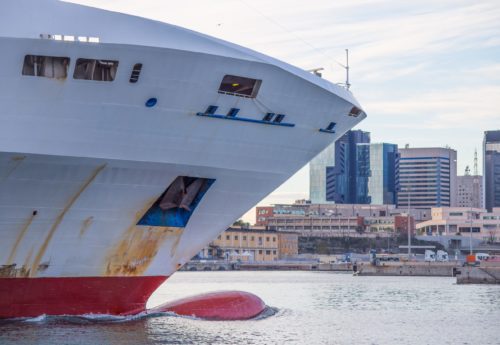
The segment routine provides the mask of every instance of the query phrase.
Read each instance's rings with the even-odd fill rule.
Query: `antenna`
[[[345,65],[346,73],[346,87],[349,91],[349,89],[351,85],[349,81],[349,50],[347,49],[345,49],[346,53],[346,67]]]
[[[350,71],[349,62],[349,49],[345,49],[346,53],[346,65],[336,62],[339,65],[346,70],[346,80],[344,84],[341,83],[337,83],[337,85],[344,85],[347,90],[349,90],[351,85],[349,79],[349,69]]]
[[[480,175],[478,173],[478,163],[477,152],[477,148],[475,149],[474,158],[474,175],[476,176]]]

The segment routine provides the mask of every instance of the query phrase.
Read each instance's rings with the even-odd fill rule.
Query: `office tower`
[[[346,133],[311,161],[310,166],[310,198],[312,203],[326,203],[330,202],[341,203],[358,203],[358,198],[356,194],[356,186],[358,182],[357,173],[357,143],[370,143],[370,133],[359,130],[345,132]]]
[[[358,182],[356,187],[356,191],[358,203],[364,204],[365,203],[380,205],[385,204],[395,204],[396,200],[396,186],[395,182],[396,174],[396,167],[398,160],[398,148],[396,144],[382,143],[374,143],[370,144],[358,144],[357,147],[357,173]]]
[[[396,173],[397,197],[397,203],[398,207],[407,207],[409,203],[412,208],[426,208],[448,206],[456,206],[457,170],[457,154],[455,150],[447,148],[406,148],[404,149],[399,149],[399,162]]]
[[[493,131],[487,131],[484,133],[483,148],[483,164],[484,168],[483,173],[484,192],[485,202],[485,206],[490,212],[495,207],[500,207],[500,130]]]

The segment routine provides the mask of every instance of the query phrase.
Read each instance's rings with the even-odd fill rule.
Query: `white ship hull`
[[[69,313],[92,312],[128,313],[141,306],[156,287],[235,220],[281,184],[329,144],[365,117],[365,113],[349,116],[351,109],[359,106],[349,92],[278,62],[235,46],[224,56],[217,48],[221,43],[205,37],[196,39],[208,45],[199,49],[106,42],[97,43],[68,42],[13,35],[0,26],[0,164],[0,317],[29,316],[38,313]],[[137,224],[180,175],[213,181],[190,216],[186,226],[154,226]],[[123,283],[125,278],[154,277],[126,301],[87,297],[88,301],[78,304],[78,290],[85,278],[98,282],[91,290],[80,289],[88,295],[100,289]],[[62,56],[70,59],[68,78],[58,79],[21,75],[25,55]],[[86,58],[120,61],[114,82],[71,79],[75,61]],[[257,98],[246,98],[218,92],[219,83],[226,74],[263,80]],[[66,287],[71,295],[56,308],[48,307],[57,296],[34,302],[9,292],[20,286],[31,291]],[[210,105],[218,107],[215,114],[224,115],[232,108],[239,108],[238,121],[202,115]],[[286,114],[284,122],[295,126],[268,125],[260,120],[267,112]],[[137,63],[143,64],[139,83],[129,83],[132,66]],[[336,122],[335,132],[319,132],[331,122]],[[158,101],[150,108],[144,104],[152,97]],[[83,7],[64,4],[73,11]]]

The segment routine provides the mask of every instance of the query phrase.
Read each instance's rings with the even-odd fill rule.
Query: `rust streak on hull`
[[[155,257],[164,242],[167,238],[176,237],[172,239],[175,243],[183,232],[183,228],[165,227],[139,226],[130,227],[107,258],[107,262],[105,275],[110,276],[120,275],[121,276],[132,276],[143,275]]]
[[[172,246],[170,254],[171,257],[173,258],[177,250],[177,248],[181,238],[181,236],[177,236],[177,237],[173,243]]]
[[[82,226],[80,230],[79,235],[80,238],[83,237],[83,236],[88,229],[92,223],[94,218],[92,216],[87,218],[83,221]]]
[[[106,164],[103,164],[95,169],[89,177],[85,182],[72,197],[58,216],[49,231],[42,245],[38,251],[36,256],[31,266],[30,277],[36,275],[37,270],[41,260],[52,238],[58,227],[64,218],[66,214],[76,201],[85,190],[94,180],[103,169],[105,168]]]
[[[11,265],[14,259],[19,245],[27,232],[27,231],[32,223],[32,222],[36,215],[36,213],[32,213],[32,214],[25,223],[24,223],[22,228],[18,235],[7,260],[7,265]]]
[[[23,266],[27,271],[27,276],[29,276],[29,272],[30,272],[28,267],[30,262],[33,255],[34,249],[34,247],[32,246],[23,264]]]
[[[11,156],[11,161],[15,162],[15,163],[11,169],[7,171],[7,172],[0,180],[0,182],[2,182],[8,179],[17,168],[19,167],[26,157],[27,156],[13,156],[12,158]]]

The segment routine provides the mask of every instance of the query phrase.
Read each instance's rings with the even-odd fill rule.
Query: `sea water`
[[[500,285],[455,285],[455,278],[427,277],[365,277],[342,273],[289,271],[243,272],[232,271],[228,272],[178,272],[159,288],[147,305],[152,307],[166,301],[200,293],[223,290],[241,290],[251,292],[261,297],[269,307],[266,314],[253,320],[241,321],[208,321],[168,314],[142,314],[132,317],[121,317],[89,315],[65,317],[42,317],[20,320],[0,321],[0,344],[227,344],[430,344],[434,345],[453,344],[500,344]]]

